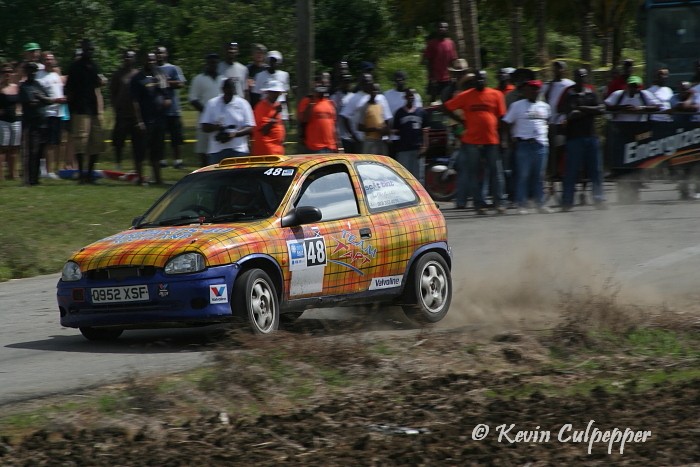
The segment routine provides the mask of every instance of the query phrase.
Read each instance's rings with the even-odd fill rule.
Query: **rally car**
[[[397,162],[385,156],[334,154],[291,156],[258,156],[229,158],[185,176],[161,196],[147,212],[134,220],[131,228],[88,245],[73,255],[65,264],[56,289],[61,326],[78,328],[88,340],[102,340],[119,338],[124,329],[203,325],[237,320],[257,334],[268,334],[300,316],[306,308],[377,304],[400,305],[408,319],[416,323],[436,323],[447,314],[451,300],[451,255],[444,216],[417,180]]]

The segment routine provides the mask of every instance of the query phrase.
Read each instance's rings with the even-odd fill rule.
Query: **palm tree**
[[[481,59],[479,33],[478,22],[478,13],[477,0],[463,0],[465,7],[466,32],[467,34],[466,40],[467,46],[467,58],[470,66],[476,69],[482,69]]]
[[[510,8],[511,30],[511,61],[512,65],[518,68],[523,67],[524,63],[521,40],[523,23],[524,9],[524,0],[513,0]]]

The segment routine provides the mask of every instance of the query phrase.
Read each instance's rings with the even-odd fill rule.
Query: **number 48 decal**
[[[304,245],[307,267],[322,265],[326,265],[326,260],[325,241],[323,237],[316,237],[318,238],[306,239],[304,241]]]

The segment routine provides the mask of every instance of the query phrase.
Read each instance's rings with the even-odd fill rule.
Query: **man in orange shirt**
[[[283,144],[285,137],[285,130],[283,122],[280,115],[282,111],[280,103],[276,102],[280,94],[286,91],[281,82],[270,79],[262,90],[264,97],[255,105],[254,114],[256,125],[253,132],[254,137],[252,155],[284,155],[284,148]]]
[[[310,96],[304,97],[300,102],[298,108],[298,118],[304,129],[304,145],[309,153],[330,153],[337,152],[337,142],[336,127],[337,115],[335,105],[328,97],[330,82],[330,76],[327,72],[316,77],[313,92]]]
[[[499,153],[500,142],[499,131],[500,119],[506,112],[503,94],[499,91],[485,86],[486,71],[477,71],[475,78],[475,87],[459,94],[445,103],[442,107],[446,114],[457,121],[464,121],[465,130],[461,137],[462,144],[457,162],[458,174],[458,186],[456,204],[456,209],[462,209],[466,207],[468,197],[472,198],[477,214],[486,214],[487,210],[482,190],[479,181],[480,163],[483,159],[486,165],[485,172],[490,176],[490,187],[494,206],[499,214],[504,214],[507,210],[502,204],[503,185],[504,185],[502,168]],[[462,110],[463,116],[455,114],[455,110]]]

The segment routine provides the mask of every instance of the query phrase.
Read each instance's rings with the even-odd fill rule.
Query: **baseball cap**
[[[268,91],[279,92],[285,92],[285,89],[282,83],[277,80],[272,79],[267,81],[267,83],[263,86],[262,91],[264,92]]]
[[[536,88],[539,89],[542,87],[542,81],[540,80],[529,80],[524,83],[528,86],[531,86]]]
[[[283,56],[282,55],[279,51],[274,50],[267,52],[267,58],[274,58],[277,62],[281,64],[283,60]]]
[[[41,49],[38,43],[33,42],[29,42],[24,45],[24,51],[30,51],[39,50]]]
[[[633,84],[640,85],[643,83],[642,78],[636,75],[631,75],[627,80],[627,84]]]
[[[506,68],[502,68],[498,71],[503,74],[512,74],[515,70],[515,68],[511,67],[504,67]]]

